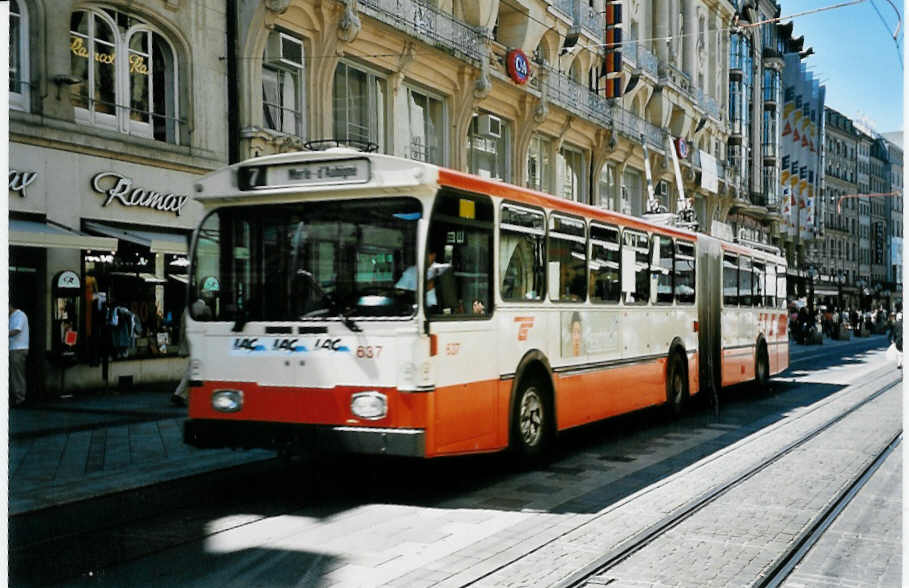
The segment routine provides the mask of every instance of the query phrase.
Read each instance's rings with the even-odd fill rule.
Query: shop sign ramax
[[[17,192],[22,198],[26,197],[26,188],[36,180],[38,175],[38,171],[23,171],[10,169],[8,173],[8,187],[10,191]]]
[[[139,187],[133,188],[133,180],[115,172],[100,172],[93,177],[92,186],[98,192],[107,196],[102,206],[107,206],[115,199],[125,206],[130,207],[138,206],[172,212],[179,216],[189,197],[188,195],[178,195],[171,192],[161,192]]]

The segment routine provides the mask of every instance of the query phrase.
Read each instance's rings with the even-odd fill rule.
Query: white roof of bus
[[[241,199],[257,199],[267,196],[277,196],[312,192],[349,191],[353,189],[380,189],[385,187],[406,188],[414,186],[436,184],[438,177],[438,168],[431,164],[397,157],[342,148],[333,148],[321,151],[304,151],[264,156],[243,161],[207,174],[196,181],[194,198],[202,202]],[[269,187],[241,190],[238,181],[238,169],[242,167],[265,166],[278,166],[299,163],[309,163],[321,161],[342,161],[349,159],[367,159],[371,162],[370,179],[363,183],[330,185],[322,183],[318,184]]]

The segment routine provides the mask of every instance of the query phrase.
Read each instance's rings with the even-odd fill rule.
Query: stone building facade
[[[185,269],[189,235],[201,216],[201,207],[191,199],[195,178],[227,163],[226,72],[223,60],[226,19],[223,3],[213,0],[110,1],[102,3],[61,0],[15,0],[10,3],[9,186],[11,300],[25,310],[31,322],[30,391],[32,398],[97,386],[172,380],[183,372],[187,360],[179,354],[180,319],[185,303]]]

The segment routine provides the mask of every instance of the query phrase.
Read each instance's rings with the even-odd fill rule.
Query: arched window
[[[121,132],[175,143],[179,142],[178,89],[177,65],[173,48],[163,35],[143,20],[111,8],[76,10],[71,15],[71,74],[80,81],[71,86],[71,96],[78,122],[107,128]]]
[[[28,20],[27,7],[24,3],[17,0],[11,0],[9,8],[10,12],[9,33],[9,107],[20,110],[29,110],[30,85],[29,81]]]

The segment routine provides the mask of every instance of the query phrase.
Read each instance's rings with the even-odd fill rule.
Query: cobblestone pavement
[[[821,538],[789,576],[783,586],[789,588],[878,587],[895,587],[901,585],[902,575],[902,528],[902,447],[898,447],[886,460],[862,489],[825,532]]]
[[[467,482],[449,478],[455,490],[431,495],[429,501],[413,503],[397,488],[388,499],[358,498],[331,508],[301,506],[283,516],[260,518],[237,514],[211,519],[197,541],[108,571],[107,586],[120,581],[180,585],[446,586],[547,586],[558,582],[698,496],[746,470],[881,387],[902,377],[883,357],[882,349],[858,351],[841,362],[849,369],[815,371],[820,347],[793,356],[793,369],[776,384],[789,392],[764,398],[728,399],[718,419],[702,412],[676,424],[652,423],[629,434],[621,434],[583,443],[561,453],[555,463],[538,471],[485,475],[462,469]],[[734,558],[728,566],[721,556],[739,543],[747,547],[767,539],[758,530],[772,535],[771,542],[784,543],[784,533],[759,525],[751,530],[738,530],[719,540],[715,537],[695,546],[711,556],[719,577],[729,576],[735,566],[746,569],[752,562]],[[687,565],[692,557],[676,544],[661,554],[662,567]],[[820,500],[825,493],[835,494],[836,477],[821,476],[804,499]],[[752,507],[780,514],[790,502],[772,500],[780,489],[772,486],[765,500]],[[418,473],[432,470],[413,466],[394,487],[422,484]],[[467,464],[483,464],[479,458],[473,458]],[[888,412],[899,414],[899,405]]]
[[[738,476],[776,452],[842,412],[845,408],[874,393],[879,387],[870,375],[862,379],[867,384],[853,387],[811,406],[793,409],[789,413],[803,418],[792,418],[770,425],[760,422],[752,424],[752,434],[727,447],[721,444],[707,452],[704,459],[671,476],[666,477],[613,504],[602,500],[604,492],[608,492],[611,485],[575,500],[573,504],[579,506],[586,501],[609,505],[584,524],[481,580],[478,585],[485,586],[531,587],[552,585],[593,562],[601,555],[619,548],[637,533],[685,505],[691,497],[702,495],[718,486],[724,481]],[[889,367],[877,371],[876,375],[887,380],[886,374],[897,371]],[[444,582],[442,586],[453,586],[461,584]]]
[[[901,389],[892,389],[733,489],[597,579],[596,585],[611,581],[610,586],[715,586],[748,585],[767,572],[788,547],[836,497],[840,490],[848,486],[901,428]],[[899,550],[882,544],[890,549],[879,557],[883,562],[898,556]]]

